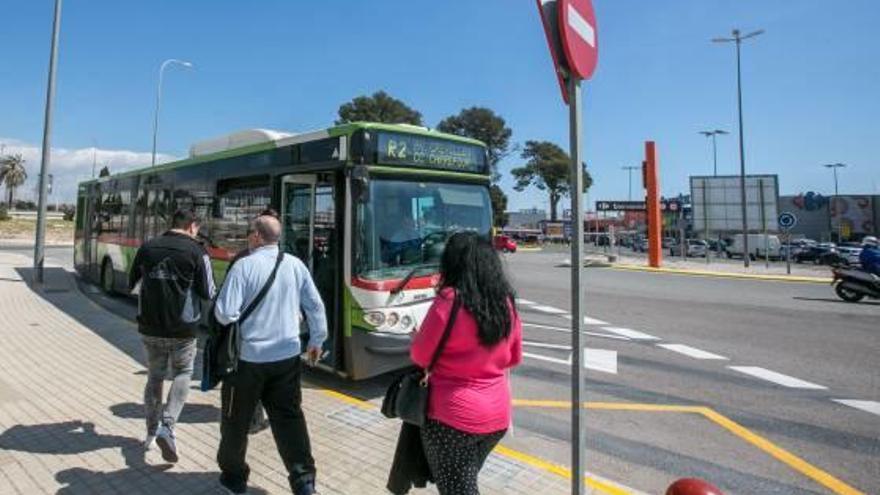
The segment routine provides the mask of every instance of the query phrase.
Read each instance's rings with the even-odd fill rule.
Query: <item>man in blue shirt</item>
[[[875,275],[880,276],[880,248],[877,237],[872,236],[867,236],[862,240],[863,248],[859,258],[862,268],[867,272]]]
[[[250,469],[245,461],[248,429],[257,402],[262,401],[267,413],[279,453],[288,471],[291,488],[296,495],[313,495],[316,471],[304,415],[301,406],[301,369],[300,315],[303,311],[308,321],[309,335],[307,358],[311,363],[317,362],[327,335],[327,323],[324,305],[307,268],[299,259],[286,253],[279,266],[275,280],[265,297],[240,327],[241,349],[237,371],[223,381],[222,398],[221,440],[217,457],[221,471],[220,484],[233,493],[245,493]],[[254,220],[248,232],[248,242],[252,253],[231,266],[216,302],[215,316],[222,325],[235,322],[267,281],[277,261],[281,225],[277,218],[264,215]]]

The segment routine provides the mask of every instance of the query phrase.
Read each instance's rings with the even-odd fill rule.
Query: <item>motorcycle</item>
[[[858,302],[866,297],[873,299],[880,299],[880,277],[862,270],[840,267],[833,269],[833,279],[832,284],[837,295],[846,302]]]

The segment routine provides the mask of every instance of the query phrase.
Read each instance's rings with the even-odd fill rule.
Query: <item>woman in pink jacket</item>
[[[488,239],[473,233],[462,232],[449,237],[440,265],[441,281],[437,296],[414,339],[411,349],[411,358],[415,364],[423,368],[428,365],[450,318],[455,318],[449,337],[430,376],[430,395],[428,405],[428,421],[422,429],[422,442],[430,468],[441,495],[474,495],[479,493],[477,481],[479,471],[491,451],[504,435],[511,422],[511,400],[508,370],[520,363],[522,356],[522,326],[514,304],[514,292],[504,273],[500,259]],[[456,315],[451,315],[455,298],[459,300],[460,306]]]

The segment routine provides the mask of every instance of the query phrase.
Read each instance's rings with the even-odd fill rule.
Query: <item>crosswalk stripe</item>
[[[880,415],[880,402],[863,400],[834,399],[831,399],[835,402],[867,412],[877,415]]]
[[[598,319],[587,316],[583,317],[584,324],[589,325],[609,325],[609,323]],[[561,317],[567,319],[572,321],[573,317],[571,314],[566,314]]]
[[[535,310],[551,314],[567,314],[566,310],[561,309],[550,306],[540,305],[534,305],[530,307]]]
[[[533,301],[525,299],[519,298],[516,301],[517,304],[522,305],[530,306],[531,305],[536,305],[537,303]]]
[[[728,366],[729,369],[790,388],[825,390],[827,387],[763,368],[751,366]]]
[[[631,329],[618,327],[602,327],[602,329],[609,332],[627,337],[634,340],[661,340],[661,339],[652,335]]]
[[[571,333],[571,328],[566,328],[547,325],[524,322],[521,324],[525,327],[530,327],[562,333]],[[632,339],[618,335],[608,334],[586,331],[580,332],[584,335],[606,338],[610,339],[627,341]]]
[[[589,348],[585,348],[583,362],[586,369],[613,374],[618,374],[617,362],[617,352],[612,350]]]
[[[728,358],[723,356],[706,351],[693,347],[681,344],[657,344],[658,347],[682,354],[696,359],[707,360],[728,360]]]

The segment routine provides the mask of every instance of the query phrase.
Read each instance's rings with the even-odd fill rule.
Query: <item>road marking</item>
[[[557,308],[549,306],[537,304],[531,306],[531,309],[551,314],[567,314],[567,311]]]
[[[559,327],[525,322],[521,324],[525,327],[530,327],[539,328],[556,332],[571,333],[571,329],[569,328]],[[600,337],[617,340],[629,341],[629,338],[617,335],[599,333],[587,331],[580,332],[585,335]]]
[[[538,303],[525,299],[519,298],[516,301],[517,304],[529,306],[538,304]]]
[[[617,374],[617,352],[612,350],[589,348],[585,348],[583,362],[586,369],[613,374]]]
[[[657,344],[658,347],[682,354],[696,359],[707,360],[730,360],[726,357],[719,355],[686,345],[680,344]]]
[[[609,332],[627,337],[634,340],[661,340],[661,339],[652,335],[648,334],[638,331],[626,328],[616,327],[602,327],[602,329]]]
[[[569,2],[568,7],[568,24],[584,41],[592,47],[595,48],[596,44],[594,28],[590,25],[588,21],[584,19],[576,9]]]
[[[845,495],[864,495],[863,493],[818,467],[811,464],[712,409],[708,407],[653,404],[619,403],[586,402],[582,405],[587,409],[619,411],[666,412],[691,413],[699,414],[746,442],[761,450],[796,471],[838,494]],[[513,406],[570,409],[571,401],[533,400],[513,399]]]
[[[769,370],[764,368],[751,366],[728,366],[729,369],[784,386],[790,388],[825,390],[827,387],[799,379],[794,377]]]
[[[584,324],[589,325],[610,325],[607,322],[587,316],[583,318],[584,320]],[[569,314],[565,314],[561,317],[569,320],[573,320],[573,316]]]
[[[548,362],[570,366],[571,362],[570,360],[555,358],[527,352],[522,352],[523,357],[524,357],[538,360]]]
[[[880,415],[880,402],[872,401],[858,400],[836,399],[831,399],[835,402],[845,405],[867,412],[877,415]]]
[[[572,346],[566,345],[552,344],[539,342],[527,341],[523,340],[522,345],[526,346],[544,348],[564,350],[570,351]]]

